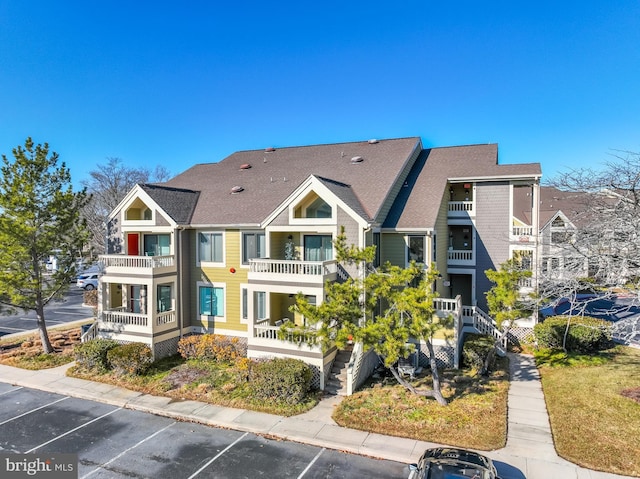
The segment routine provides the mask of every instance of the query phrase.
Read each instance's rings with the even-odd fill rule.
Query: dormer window
[[[331,214],[332,212],[331,208],[323,199],[319,197],[309,205],[306,209],[306,218],[331,218]]]
[[[141,199],[137,198],[125,211],[125,219],[131,221],[141,221],[139,220],[149,221],[153,220],[153,212]]]
[[[294,216],[296,218],[332,218],[332,207],[313,191],[308,196],[295,207]]]

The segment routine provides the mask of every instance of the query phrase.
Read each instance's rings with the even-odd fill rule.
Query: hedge
[[[239,338],[213,334],[187,336],[181,339],[178,344],[178,351],[183,358],[188,359],[212,360],[216,361],[231,362],[242,357],[246,357],[246,344]]]
[[[494,338],[486,335],[467,333],[465,335],[462,353],[463,359],[463,365],[471,369],[478,370],[482,370],[486,358],[489,353],[494,347],[495,342]],[[493,369],[495,362],[495,356],[492,356],[491,364],[489,364],[489,370]]]
[[[91,370],[106,371],[109,369],[109,365],[107,357],[108,351],[120,345],[116,340],[104,339],[99,338],[93,340],[78,344],[74,346],[74,353],[76,362],[80,367]]]
[[[607,321],[585,316],[555,316],[547,318],[541,323],[534,326],[534,334],[539,347],[555,349],[562,348],[568,321],[569,321],[569,328],[566,339],[566,348],[567,352],[590,353],[613,347],[611,328],[612,324]]]
[[[269,361],[252,363],[249,385],[256,398],[286,404],[297,404],[304,400],[311,387],[313,372],[309,365],[300,360],[289,358],[275,358]]]
[[[120,345],[108,351],[107,355],[107,359],[111,368],[116,374],[123,375],[139,375],[145,373],[153,361],[153,357],[151,349],[146,344],[134,342]]]

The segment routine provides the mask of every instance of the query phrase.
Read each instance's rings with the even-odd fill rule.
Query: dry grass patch
[[[626,347],[619,347],[591,356],[538,353],[537,357],[556,448],[559,455],[568,460],[587,468],[619,474],[640,477],[640,451],[638,435],[640,428],[640,405],[633,396],[640,388],[640,350]]]
[[[48,335],[55,352],[44,355],[39,334],[30,334],[0,341],[0,363],[7,365],[24,369],[36,370],[57,367],[74,361],[73,346],[80,342],[81,329],[77,327],[63,330],[48,329]]]
[[[443,372],[443,394],[449,401],[449,405],[441,406],[433,399],[412,395],[391,378],[371,383],[358,393],[344,399],[336,410],[333,417],[342,426],[384,434],[483,450],[491,450],[503,447],[506,443],[508,379],[508,361],[502,358],[499,362],[499,369],[488,378],[473,376],[470,372],[448,371]],[[420,388],[429,389],[431,382],[430,374],[417,378],[414,384]]]

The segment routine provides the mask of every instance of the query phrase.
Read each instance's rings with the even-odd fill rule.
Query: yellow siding
[[[248,269],[241,267],[241,258],[240,254],[241,238],[241,234],[239,230],[225,230],[225,261],[226,263],[224,267],[206,267],[200,269],[202,280],[214,283],[225,283],[225,316],[226,322],[218,325],[224,329],[247,332],[247,325],[241,323],[241,293],[240,284],[247,283]],[[197,305],[197,290],[194,300]],[[207,326],[206,321],[202,321],[202,326]],[[236,272],[231,272],[232,267]]]

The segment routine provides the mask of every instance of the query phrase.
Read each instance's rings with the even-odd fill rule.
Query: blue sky
[[[601,165],[615,149],[640,152],[640,0],[519,2],[515,1],[281,2],[121,2],[0,0],[0,152],[7,155],[28,136],[50,145],[70,167],[75,184],[86,178],[88,173],[108,157],[120,157],[130,166],[162,164],[175,174],[196,163],[217,161],[238,150],[397,137],[420,136],[426,147],[498,142],[501,163],[541,162],[546,178],[571,168]]]

